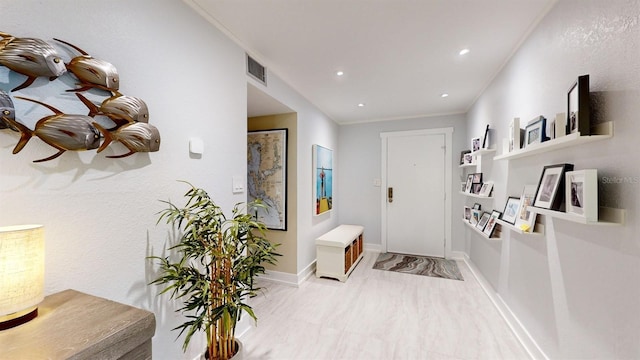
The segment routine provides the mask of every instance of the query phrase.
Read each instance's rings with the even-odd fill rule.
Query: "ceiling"
[[[558,0],[184,0],[202,15],[240,45],[253,57],[337,122],[341,124],[462,113],[466,112],[530,32]],[[255,88],[249,88],[249,114],[265,115],[292,111]],[[461,49],[470,49],[466,55],[459,55]]]

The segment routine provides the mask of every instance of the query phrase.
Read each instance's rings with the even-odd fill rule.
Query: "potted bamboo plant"
[[[191,188],[185,193],[186,204],[181,208],[168,201],[162,201],[169,206],[159,213],[158,225],[162,220],[179,230],[179,240],[169,249],[177,252],[176,256],[159,257],[155,256],[149,257],[159,263],[160,276],[150,283],[165,286],[160,294],[170,293],[171,299],[182,300],[182,306],[177,311],[184,314],[187,320],[173,330],[180,330],[179,336],[185,334],[183,348],[185,352],[193,335],[201,331],[205,333],[207,341],[206,357],[211,360],[226,360],[232,358],[240,346],[235,337],[235,328],[243,312],[258,320],[252,309],[246,302],[246,298],[255,296],[259,289],[254,282],[254,276],[264,273],[263,263],[275,264],[277,254],[274,246],[265,237],[266,226],[250,214],[252,207],[261,205],[255,203],[234,205],[231,218],[226,217],[221,209],[204,190],[189,184]]]

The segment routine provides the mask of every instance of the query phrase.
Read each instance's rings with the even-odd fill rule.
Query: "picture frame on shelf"
[[[467,193],[471,193],[473,182],[473,180],[474,174],[468,174],[464,192]]]
[[[470,154],[472,153],[468,153],[464,155],[464,164],[467,165],[473,164],[473,155]]]
[[[478,223],[480,220],[481,215],[481,211],[476,209],[471,209],[471,213],[470,224],[475,227]]]
[[[520,149],[522,146],[522,142],[524,138],[525,130],[520,128],[520,118],[516,117],[510,122],[509,129],[509,152]]]
[[[482,173],[472,173],[473,177],[472,181],[475,185],[476,184],[482,183]]]
[[[476,227],[478,229],[481,231],[483,231],[490,217],[490,213],[486,212],[483,212],[481,216]]]
[[[579,76],[577,80],[573,83],[568,92],[567,97],[567,114],[566,135],[578,132],[582,135],[590,135],[590,101],[589,74]]]
[[[502,214],[502,213],[496,210],[493,210],[486,225],[483,230],[483,233],[488,236],[487,237],[491,238],[493,235],[495,228],[497,224],[496,220],[499,219]]]
[[[488,123],[487,125],[484,134],[482,145],[482,149],[488,149],[490,146],[490,127]]]
[[[598,178],[596,169],[587,169],[583,170],[571,171],[566,172],[565,184],[566,208],[567,213],[579,216],[590,222],[594,222],[598,221]]]
[[[481,210],[481,204],[479,203],[474,203],[473,207],[471,208],[477,210]]]
[[[472,193],[478,195],[480,195],[480,192],[483,185],[482,183],[474,183],[472,186]]]
[[[554,138],[558,138],[566,135],[566,128],[567,120],[566,113],[557,113],[555,118],[554,129],[555,134]]]
[[[516,197],[508,197],[501,219],[506,222],[510,224],[514,225],[518,215],[520,202],[520,199]]]
[[[471,150],[464,150],[461,152],[460,159],[460,165],[464,165],[465,163],[465,155],[471,153]]]
[[[565,173],[573,170],[573,164],[568,164],[564,164],[548,165],[543,168],[543,171],[538,184],[534,201],[534,206],[550,210],[563,211],[565,194],[564,188],[565,178]]]
[[[463,217],[467,222],[469,222],[471,217],[471,208],[468,206],[464,206],[464,210]]]
[[[465,192],[466,190],[466,182],[462,182],[461,185],[461,192]]]
[[[535,144],[541,143],[547,140],[546,129],[546,120],[543,116],[539,116],[531,121],[525,128],[525,147]]]
[[[518,216],[514,225],[518,228],[522,229],[525,228],[529,230],[522,230],[524,231],[533,231],[535,224],[537,213],[530,211],[529,206],[532,206],[535,198],[537,187],[536,185],[525,185],[522,193],[520,199],[519,212]]]
[[[493,187],[494,183],[490,181],[482,184],[482,186],[478,195],[486,197],[489,197],[491,194]]]
[[[475,137],[477,138],[472,138],[471,143],[471,148],[472,152],[476,152],[480,150],[481,142],[481,138],[479,137]]]

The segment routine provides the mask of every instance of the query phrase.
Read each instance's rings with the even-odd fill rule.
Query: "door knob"
[[[392,187],[388,187],[388,201],[389,203],[393,202],[393,189]]]

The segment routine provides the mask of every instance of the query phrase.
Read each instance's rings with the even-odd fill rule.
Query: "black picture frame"
[[[460,165],[466,164],[465,163],[464,158],[465,160],[465,155],[471,153],[471,150],[465,150],[461,152],[460,159]]]
[[[492,237],[497,224],[496,220],[501,218],[502,213],[496,210],[493,210],[491,214],[488,222],[482,232],[490,238]]]
[[[569,171],[573,171],[573,164],[562,163],[562,164],[548,165],[544,166],[537,188],[533,203],[533,206],[541,208],[559,211],[564,211],[565,190],[565,173]]]
[[[526,147],[537,143],[541,143],[548,140],[546,132],[546,120],[543,116],[539,116],[528,123],[525,129],[525,136],[524,147]]]
[[[479,210],[481,209],[481,204],[479,203],[474,203],[473,207],[472,208],[472,209]]]
[[[482,146],[482,149],[487,149],[489,146],[489,124],[487,124],[484,134]]]
[[[519,212],[520,198],[516,197],[509,197],[505,205],[504,211],[502,212],[501,219],[506,222],[510,224],[514,225],[518,216]]]
[[[473,175],[472,182],[474,184],[482,183],[482,173],[474,173],[470,175]]]
[[[589,74],[579,76],[569,89],[567,96],[567,114],[566,133],[567,135],[579,132],[581,136],[586,135],[591,135],[590,106]]]
[[[486,212],[483,212],[481,216],[476,227],[478,230],[483,231],[490,217],[490,213]]]

